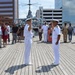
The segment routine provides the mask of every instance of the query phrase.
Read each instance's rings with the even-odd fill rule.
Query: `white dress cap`
[[[59,22],[59,20],[57,19],[53,19],[50,21],[54,21]]]
[[[33,18],[27,18],[26,21],[28,21],[32,19]]]

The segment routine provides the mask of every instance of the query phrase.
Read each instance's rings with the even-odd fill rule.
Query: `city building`
[[[38,11],[37,9],[36,16],[37,18],[41,18],[43,23],[44,21],[48,23],[51,23],[49,22],[53,19],[58,19],[59,21],[59,25],[62,25],[62,9],[43,9],[43,7],[40,7]]]
[[[73,26],[74,25],[75,27],[75,0],[63,0],[63,9],[62,7],[63,11],[63,22],[66,21],[70,22],[72,25]]]
[[[58,9],[62,8],[62,22],[64,23],[65,22],[69,23],[69,22],[73,25],[71,26],[75,26],[75,0],[55,0],[55,9]]]
[[[19,18],[18,7],[18,0],[0,0],[0,23],[1,21],[4,22],[13,23],[14,21],[14,19]],[[8,18],[8,19],[7,20],[7,18]]]

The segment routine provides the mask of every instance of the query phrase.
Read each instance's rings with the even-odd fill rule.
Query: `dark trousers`
[[[15,41],[16,44],[17,38],[17,34],[16,33],[12,33],[13,39],[12,38],[12,43],[13,45]]]
[[[41,42],[42,38],[42,34],[43,33],[39,32],[39,39]]]
[[[8,42],[10,42],[10,34],[8,34]]]
[[[72,33],[68,34],[69,41],[71,42],[72,38]]]

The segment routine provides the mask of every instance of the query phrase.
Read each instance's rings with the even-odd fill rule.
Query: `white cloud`
[[[74,15],[75,13],[75,0],[63,0],[63,4],[65,7],[67,11],[68,8],[68,10],[70,14],[70,15]]]

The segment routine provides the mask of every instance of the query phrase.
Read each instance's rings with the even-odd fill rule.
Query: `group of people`
[[[61,30],[59,26],[58,25],[58,20],[54,20],[56,19],[52,20],[51,25],[50,25],[52,29],[51,28],[51,33],[53,34],[49,34],[49,36],[52,35],[52,46],[54,53],[54,60],[53,64],[54,66],[59,65],[60,61],[59,62],[60,58],[59,51],[60,42]],[[32,43],[32,36],[33,38],[32,33],[32,23],[31,25],[32,20],[33,19],[29,18],[26,20],[26,24],[24,28],[24,36],[25,48],[24,59],[24,63],[27,67],[27,65],[32,65],[30,55]],[[47,38],[48,32],[49,29],[47,25],[46,24],[41,27],[40,25],[39,30],[39,40],[42,40],[42,35],[41,37],[43,31],[44,37],[44,42],[47,42]]]
[[[20,27],[21,26],[16,26],[14,23],[12,26],[12,30],[11,28],[9,24],[7,23],[1,23],[0,26],[0,48],[2,48],[2,38],[3,40],[3,47],[4,47],[8,46],[6,45],[10,43],[10,32],[12,31],[12,44],[16,43],[18,38],[18,43],[20,40],[20,43],[22,38],[20,38],[24,36],[23,35],[24,26]]]
[[[41,27],[40,25],[38,30],[39,32],[39,39],[41,42],[42,38],[42,32],[44,36],[44,42],[48,42],[46,41],[52,42],[52,46],[54,53],[54,60],[53,64],[54,66],[59,65],[60,61],[60,52],[59,54],[60,44],[61,30],[58,24],[59,21],[55,19],[54,18],[48,26],[46,23]],[[20,26],[17,27],[15,24],[12,26],[12,44],[16,43],[18,38],[18,42],[21,42],[22,36],[24,39],[25,46],[24,61],[25,65],[31,65],[32,64],[31,61],[30,56],[32,43],[32,39],[33,35],[32,30],[32,18],[28,18],[27,20],[26,18],[26,23],[24,27],[24,25]],[[7,41],[10,42],[10,27],[8,23],[5,24],[4,22],[2,25],[0,23],[0,49],[2,44],[1,43],[1,39],[3,39],[3,46],[4,48],[7,44]],[[70,43],[72,39],[72,34],[73,28],[72,28],[70,23],[69,27],[66,27],[66,24],[65,24],[62,30],[63,34],[64,42],[67,42],[67,34],[69,35],[69,39]]]
[[[38,33],[39,31],[39,41],[43,40],[42,39],[42,33],[44,36],[44,42],[52,42],[52,31],[51,22],[49,25],[45,23],[43,26],[39,26]],[[72,35],[74,31],[73,27],[71,26],[71,22],[68,27],[67,22],[66,24],[65,22],[64,27],[62,27],[61,31],[63,35],[63,42],[66,43],[68,42],[68,39],[70,43],[72,40]]]
[[[12,28],[12,44],[16,43],[18,39],[18,43],[19,41],[21,44],[21,39],[23,39],[24,26],[25,25],[20,26],[16,26],[16,24],[14,24]]]
[[[8,23],[4,24],[6,23],[2,23],[1,25],[0,23],[0,49],[2,46],[2,41],[1,41],[3,38],[3,47],[6,47],[7,43],[7,38],[9,43],[10,41],[10,27]]]
[[[44,42],[52,42],[52,31],[51,24],[47,25],[46,22],[43,26],[39,26],[38,33],[39,31],[39,41],[43,40],[42,39],[42,32],[44,36]]]
[[[66,23],[65,22],[63,29],[62,27],[63,39],[64,44],[65,43],[69,42],[66,40],[69,40],[70,43],[72,40],[73,28],[70,23],[68,27]],[[67,39],[67,38],[68,38],[69,39]]]

